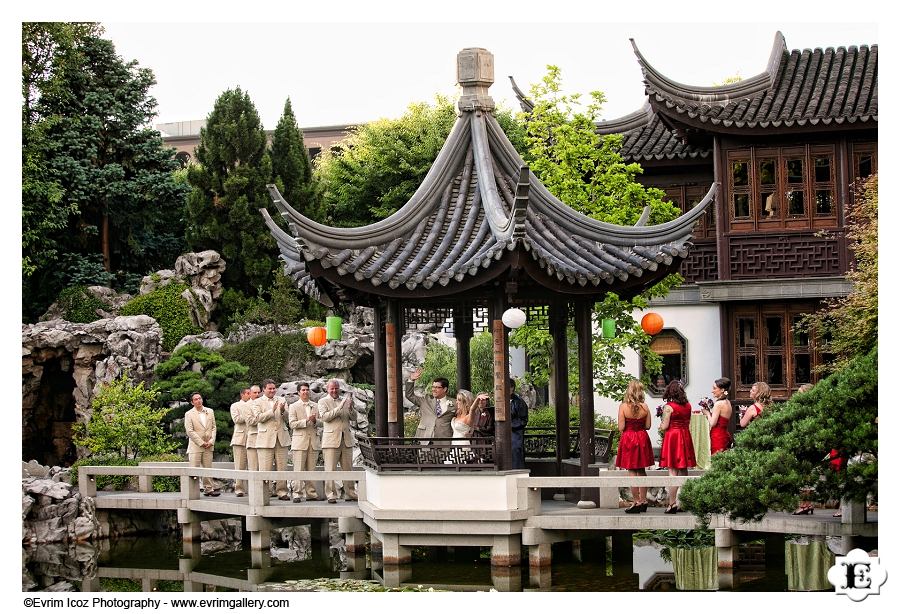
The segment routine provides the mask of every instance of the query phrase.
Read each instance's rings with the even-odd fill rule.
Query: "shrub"
[[[472,393],[485,392],[493,395],[493,341],[490,333],[482,332],[473,336],[470,343],[471,387]],[[450,383],[449,394],[454,395],[458,389],[456,359],[456,348],[439,342],[432,342],[427,345],[425,361],[422,367],[423,372],[419,381],[424,384],[429,384],[434,378],[446,377]]]
[[[105,455],[83,458],[72,464],[70,474],[70,482],[73,486],[78,484],[78,468],[82,466],[137,466],[139,461],[132,459],[126,459],[114,454]],[[128,487],[134,480],[133,476],[121,476],[117,475],[105,476],[96,476],[96,486],[98,490],[109,487],[114,490],[123,490]]]
[[[555,428],[556,424],[555,408],[551,406],[542,406],[529,411],[529,415],[528,428]],[[603,415],[595,415],[594,426],[597,429],[607,429],[613,431],[613,436],[610,457],[616,454],[620,435],[617,428],[617,420]],[[573,429],[578,427],[580,421],[578,407],[570,407],[569,412],[569,428]]]
[[[158,364],[155,370],[157,380],[156,385],[160,392],[160,400],[164,405],[176,401],[186,401],[192,392],[199,392],[203,395],[205,404],[213,409],[229,407],[238,397],[241,389],[249,385],[248,367],[236,361],[228,361],[219,353],[196,344],[188,344],[175,351],[169,359]]]
[[[162,428],[161,419],[167,410],[158,406],[158,392],[154,389],[145,389],[143,383],[133,384],[128,378],[128,373],[123,373],[119,378],[102,387],[91,403],[93,412],[88,423],[78,423],[73,427],[75,444],[87,447],[93,454],[115,454],[127,459],[168,452],[174,448],[175,444]]]
[[[152,479],[152,487],[155,492],[176,492],[180,491],[180,478],[176,476],[154,476]],[[180,462],[185,460],[180,455],[171,453],[152,455],[140,459],[143,462]]]
[[[170,283],[147,294],[135,297],[122,307],[120,314],[125,316],[144,314],[156,319],[162,330],[162,348],[166,351],[172,351],[179,341],[186,335],[198,334],[203,331],[192,322],[188,301],[180,295],[189,287],[183,283]]]
[[[109,310],[111,306],[88,292],[86,286],[80,285],[68,287],[62,290],[57,298],[57,302],[67,321],[78,323],[89,323],[101,319],[96,313],[97,309]]]
[[[268,377],[282,382],[285,368],[289,360],[304,362],[310,358],[312,354],[311,347],[306,339],[305,333],[294,333],[281,335],[269,334],[258,336],[238,344],[224,347],[221,353],[226,359],[238,362],[248,367],[247,379],[251,382],[260,382]]]

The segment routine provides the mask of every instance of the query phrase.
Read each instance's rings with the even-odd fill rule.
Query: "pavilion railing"
[[[364,464],[373,469],[381,471],[392,470],[452,470],[457,471],[490,470],[496,469],[494,457],[494,437],[468,437],[465,444],[460,444],[460,439],[448,438],[432,438],[427,440],[414,437],[367,437],[361,435],[357,437]]]
[[[526,427],[524,435],[524,446],[526,458],[556,458],[556,432],[555,427]],[[594,429],[594,452],[595,462],[602,463],[608,463],[610,458],[614,431],[606,429]],[[575,428],[569,430],[569,458],[578,458],[580,454],[579,430]]]

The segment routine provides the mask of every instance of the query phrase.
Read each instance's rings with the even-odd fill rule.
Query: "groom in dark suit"
[[[448,438],[453,437],[451,421],[455,414],[455,407],[453,401],[447,397],[449,383],[446,378],[436,378],[432,383],[431,395],[420,396],[416,394],[415,383],[421,376],[423,370],[419,369],[410,375],[405,385],[405,395],[407,399],[419,408],[420,420],[415,437],[427,440],[422,442],[427,444],[431,437]]]

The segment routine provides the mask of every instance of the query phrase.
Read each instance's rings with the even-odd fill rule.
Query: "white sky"
[[[641,73],[628,38],[633,38],[648,61],[670,78],[690,85],[710,85],[732,75],[750,77],[764,70],[777,30],[784,32],[789,49],[878,43],[878,29],[875,24],[708,23],[704,24],[590,23],[519,24],[507,23],[381,23],[336,23],[314,24],[282,23],[219,24],[203,23],[133,23],[102,21],[120,56],[153,70],[159,84],[151,91],[159,103],[158,123],[203,119],[210,113],[217,97],[226,89],[237,86],[250,93],[266,129],[273,129],[289,96],[301,126],[314,126],[356,123],[401,115],[411,101],[431,101],[436,92],[454,95],[456,53],[464,47],[485,47],[495,55],[495,83],[490,92],[496,101],[518,109],[507,75],[513,75],[524,92],[544,75],[547,63],[562,68],[564,92],[586,92],[598,88],[607,95],[603,118],[615,118],[638,109],[645,102]]]

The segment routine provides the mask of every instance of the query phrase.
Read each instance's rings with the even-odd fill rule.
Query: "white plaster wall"
[[[450,473],[438,475],[433,474],[419,475],[407,473],[379,474],[367,469],[366,486],[366,498],[374,507],[393,510],[419,510],[438,511],[443,510],[482,511],[512,510],[517,508],[517,498],[516,479],[522,475],[460,474]]]
[[[700,305],[656,307],[649,309],[663,316],[664,329],[674,329],[685,338],[687,347],[686,390],[688,399],[694,407],[703,396],[710,396],[713,381],[721,376],[721,349],[719,308],[716,304]],[[595,412],[616,418],[621,400],[595,396]],[[655,417],[655,409],[663,400],[659,397],[651,396],[648,391],[647,402],[652,414],[651,437],[654,445],[658,445],[656,434],[660,421]],[[636,352],[626,350],[624,369],[631,374],[639,374],[639,361]],[[639,320],[646,312],[635,312],[634,316]]]

